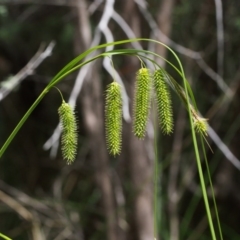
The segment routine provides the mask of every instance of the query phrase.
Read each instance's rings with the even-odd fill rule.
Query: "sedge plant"
[[[190,86],[186,78],[181,62],[173,50],[165,44],[152,39],[140,39],[130,39],[99,45],[91,48],[81,54],[74,59],[55,75],[19,122],[0,150],[0,158],[1,158],[11,142],[33,111],[49,91],[53,88],[67,76],[87,64],[101,58],[122,55],[129,55],[136,56],[141,62],[141,67],[136,74],[136,84],[134,100],[133,119],[133,132],[136,137],[140,139],[144,138],[150,111],[151,103],[155,99],[158,116],[158,121],[163,134],[172,134],[174,127],[172,105],[171,100],[170,89],[176,93],[188,111],[193,143],[201,186],[204,201],[211,235],[213,240],[217,239],[209,204],[199,151],[199,144],[197,140],[196,133],[200,134],[200,138],[205,139],[207,132],[207,121],[199,115],[196,103]],[[115,80],[107,86],[106,94],[105,115],[106,142],[109,153],[114,156],[121,153],[122,115],[122,86]],[[65,102],[61,93],[62,103],[58,110],[60,121],[62,128],[62,136],[61,140],[63,157],[67,164],[71,164],[75,160],[77,149],[77,123],[73,108],[69,104]],[[153,52],[145,50],[131,49],[121,49],[104,52],[87,59],[90,53],[95,52],[108,46],[114,46],[135,42],[145,41],[161,45],[169,50],[173,54],[177,64],[172,63]],[[155,185],[154,192],[155,190],[154,206],[155,210],[154,219],[155,237],[158,238],[157,202],[158,194],[157,195],[158,166],[157,157],[155,157],[155,172],[154,179]],[[160,58],[172,67],[178,74],[182,80],[182,86],[169,74],[156,63],[155,58]],[[144,61],[153,66],[153,70],[147,68]],[[155,155],[157,155],[157,145],[155,136]],[[221,233],[220,223],[217,230]],[[200,141],[201,146],[204,148],[203,142]],[[215,210],[217,212],[216,203]]]

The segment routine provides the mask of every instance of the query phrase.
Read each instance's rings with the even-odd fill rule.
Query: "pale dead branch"
[[[220,89],[225,93],[232,95],[231,90],[224,81],[222,77],[206,64],[200,53],[187,48],[175,42],[165,35],[159,28],[156,22],[150,13],[147,8],[147,5],[145,0],[136,0],[134,1],[138,4],[140,11],[141,11],[144,18],[145,18],[153,32],[153,36],[155,37],[164,43],[168,44],[171,47],[176,51],[190,58],[195,60],[199,65],[203,71],[215,81]]]
[[[216,12],[216,16],[217,34],[217,44],[218,48],[217,53],[217,61],[218,71],[218,75],[223,76],[223,72],[224,64],[223,66],[224,58],[224,35],[223,18],[222,1],[220,0],[215,0]]]
[[[54,48],[55,44],[55,42],[53,41],[44,49],[44,44],[42,44],[37,52],[27,64],[24,68],[19,71],[16,75],[12,77],[8,80],[4,81],[1,83],[0,94],[0,101],[2,100],[14,89],[27,77],[30,75],[32,75],[37,68],[47,57],[51,56],[53,48]]]

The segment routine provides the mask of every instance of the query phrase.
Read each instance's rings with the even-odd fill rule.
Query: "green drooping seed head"
[[[173,122],[172,105],[169,90],[164,80],[164,76],[162,70],[160,69],[154,72],[153,81],[154,89],[156,94],[156,98],[158,111],[158,116],[162,132],[165,134],[169,134],[172,133],[173,129]]]
[[[151,99],[151,79],[149,70],[145,68],[141,68],[137,73],[136,85],[136,89],[134,102],[133,117],[134,115],[133,130],[135,136],[141,139],[144,138],[146,130],[149,114]]]
[[[75,115],[73,110],[71,106],[63,100],[62,104],[61,105],[58,110],[61,125],[62,129],[62,139],[61,137],[62,153],[63,157],[67,162],[67,164],[70,164],[75,160],[77,148],[77,123]]]
[[[106,95],[105,117],[106,138],[107,146],[109,153],[114,156],[120,154],[121,149],[122,137],[122,105],[121,90],[121,86],[117,82],[113,82],[107,86]]]
[[[199,117],[198,115],[197,117],[195,117],[193,121],[194,121],[194,127],[197,133],[203,134],[203,135],[207,136],[207,130],[208,128],[207,119]]]

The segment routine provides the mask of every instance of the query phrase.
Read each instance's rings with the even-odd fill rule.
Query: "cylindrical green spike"
[[[117,82],[113,82],[107,86],[106,95],[105,117],[106,138],[107,146],[109,153],[114,156],[120,154],[121,149],[122,137],[122,107],[121,86]]]
[[[133,131],[136,137],[140,138],[140,139],[144,138],[146,130],[150,107],[151,99],[151,79],[149,70],[146,68],[141,68],[137,73],[136,85],[136,89],[134,103],[134,107],[133,114],[134,116]]]
[[[158,115],[162,132],[166,134],[168,134],[172,133],[173,129],[173,120],[172,107],[170,95],[169,90],[164,80],[164,76],[162,70],[160,69],[156,71],[155,72],[153,77],[154,89],[156,94],[156,98],[158,111]]]
[[[61,125],[62,129],[62,136],[61,141],[63,158],[67,161],[67,164],[71,164],[75,159],[77,147],[77,126],[76,119],[74,113],[74,112],[71,106],[63,100],[62,104],[61,105],[58,110]]]

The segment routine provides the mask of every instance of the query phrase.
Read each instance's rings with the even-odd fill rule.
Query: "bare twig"
[[[31,223],[31,228],[33,240],[45,240],[45,238],[43,234],[41,233],[39,224],[38,224],[37,220],[30,211],[26,209],[23,205],[20,204],[20,202],[13,198],[9,195],[0,190],[0,201],[1,201],[6,205],[12,209],[22,217],[22,218]]]
[[[208,129],[208,133],[211,138],[213,141],[225,156],[239,171],[240,169],[240,161],[229,149],[223,142],[212,128],[209,125]]]
[[[43,149],[47,151],[47,150],[51,149],[50,153],[50,157],[52,157],[52,158],[56,157],[59,145],[59,140],[61,133],[61,131],[60,122],[55,129],[53,133],[49,139],[44,143],[43,148]]]
[[[224,35],[223,20],[222,3],[222,1],[220,0],[215,0],[216,11],[216,15],[217,33],[217,42],[218,48],[217,57],[218,75],[223,76],[223,70],[224,52]]]
[[[176,43],[165,35],[159,28],[157,24],[148,10],[147,7],[145,0],[135,0],[135,1],[138,5],[140,10],[147,21],[149,25],[153,32],[152,35],[159,39],[164,43],[166,43],[170,46],[176,51],[190,58],[195,60],[206,74],[212,78],[217,84],[218,86],[223,92],[231,95],[231,90],[226,84],[221,76],[208,66],[204,60],[199,52],[194,51]]]
[[[56,238],[53,239],[56,240],[60,240],[69,239],[69,238],[72,234],[72,232],[68,229],[70,228],[64,228],[63,231],[62,231],[58,234]]]
[[[123,108],[123,116],[126,121],[129,122],[130,120],[129,102],[125,87],[121,78],[117,71],[112,67],[111,60],[109,57],[105,57],[103,61],[103,65],[104,67],[108,72],[115,80],[121,84],[122,88]],[[108,26],[108,23],[113,15],[114,11],[114,6],[115,0],[107,0],[106,3],[103,15],[99,24],[98,27],[105,37],[107,43],[115,41],[113,35]],[[106,51],[110,51],[114,49],[113,44],[112,46],[108,46],[106,47]]]
[[[8,94],[28,76],[32,74],[36,69],[47,57],[51,56],[53,48],[54,48],[55,44],[56,43],[52,41],[47,47],[44,51],[44,45],[42,44],[37,52],[22,70],[21,70],[14,76],[10,78],[12,79],[3,82],[1,83],[0,96],[0,101],[4,99]]]
[[[134,38],[136,38],[136,36],[132,29],[130,27],[124,19],[114,10],[112,16],[113,20],[115,20],[115,21],[122,29],[125,33],[126,35],[129,39]],[[132,44],[134,48],[138,49],[142,49],[142,46],[137,42],[132,42],[134,43],[130,43]]]
[[[202,58],[198,58],[200,59],[196,59],[196,61],[200,68],[210,77],[216,82],[219,87],[228,98],[232,98],[233,96],[233,92],[231,88],[227,85],[221,76],[210,68]]]
[[[51,213],[53,213],[50,208],[49,209],[46,205],[39,201],[32,198],[26,194],[12,187],[1,180],[0,181],[0,189],[2,190],[15,199],[17,199],[21,204],[26,205],[29,207],[31,207],[41,212],[48,213],[50,217],[51,215],[52,217]]]
[[[8,195],[2,191],[0,189],[0,201],[1,201],[5,204],[11,208],[16,212],[24,219],[28,221],[32,221],[33,219],[33,217],[31,213],[16,200]]]
[[[77,229],[70,219],[66,215],[65,209],[63,204],[61,204],[61,199],[58,200],[58,203],[49,201],[49,199],[46,201],[37,200],[18,190],[10,186],[4,182],[0,180],[0,201],[4,202],[4,204],[12,208],[16,212],[24,219],[31,223],[31,227],[32,235],[34,240],[44,240],[46,239],[44,231],[44,227],[47,232],[55,226],[59,227],[59,231],[64,228],[68,228],[72,235],[73,235],[75,231],[78,231],[79,225]],[[71,239],[76,239],[72,237],[68,237]],[[42,229],[41,225],[44,225]],[[82,239],[81,237],[77,239]]]
[[[94,0],[96,1],[92,2],[88,9],[90,15],[92,15],[97,9],[103,1],[104,0]]]
[[[0,0],[0,4],[16,5],[27,4],[31,4],[46,5],[63,6],[76,6],[78,4],[78,0]]]

